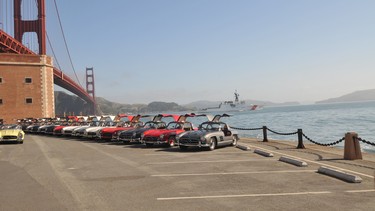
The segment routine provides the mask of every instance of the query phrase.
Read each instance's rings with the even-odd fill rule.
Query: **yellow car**
[[[24,140],[25,134],[23,131],[21,126],[19,125],[13,124],[11,125],[4,125],[0,126],[0,142],[16,142],[22,144]]]

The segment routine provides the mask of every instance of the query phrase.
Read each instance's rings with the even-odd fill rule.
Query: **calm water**
[[[302,129],[304,134],[313,140],[320,143],[330,143],[338,140],[344,137],[345,133],[353,131],[358,133],[359,137],[375,144],[375,101],[370,102],[330,104],[302,105],[298,106],[272,107],[266,107],[262,110],[234,113],[230,113],[234,116],[222,120],[232,126],[243,128],[256,128],[266,126],[272,130],[283,133],[295,132],[299,129]],[[262,130],[250,131],[239,130],[241,137],[256,137],[263,138]],[[268,132],[268,138],[271,139],[297,141],[297,135],[285,136],[281,136]],[[366,151],[375,152],[375,147],[365,144],[361,142],[362,149]],[[336,146],[343,147],[343,142]],[[304,143],[309,143],[309,141],[304,139]]]

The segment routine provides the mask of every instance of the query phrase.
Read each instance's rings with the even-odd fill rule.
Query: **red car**
[[[175,121],[170,122],[165,129],[152,129],[144,132],[141,138],[143,143],[145,143],[149,148],[149,146],[158,145],[166,145],[170,147],[172,147],[176,145],[176,136],[186,131],[189,131],[194,130],[192,123],[186,121],[187,117],[192,117],[197,115],[193,114],[186,114],[179,116],[175,116]]]
[[[57,126],[53,129],[53,135],[61,136],[62,134],[62,129],[65,127],[70,126],[74,124],[78,121],[78,118],[75,116],[68,116],[67,118],[67,122],[62,123],[61,125]]]
[[[127,115],[122,114],[124,115],[119,115],[118,118],[117,118],[119,122],[117,123],[116,127],[110,127],[101,129],[100,134],[100,139],[106,141],[117,140],[117,136],[119,132],[128,130],[133,129],[137,127],[143,126],[143,122],[139,121],[141,117],[148,117],[148,115],[139,115],[135,116]],[[123,121],[124,116],[125,117],[127,117],[129,121]]]

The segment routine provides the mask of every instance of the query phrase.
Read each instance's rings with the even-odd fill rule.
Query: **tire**
[[[211,142],[209,148],[210,151],[213,151],[216,147],[217,144],[215,139],[213,138],[211,138]]]
[[[189,148],[186,146],[182,146],[180,145],[179,147],[181,151],[185,151]]]
[[[232,146],[236,146],[237,145],[238,137],[237,136],[233,136]]]
[[[174,147],[176,143],[176,138],[174,136],[170,136],[172,137],[169,137],[168,142],[169,147]]]
[[[18,134],[17,143],[19,144],[23,144],[22,135],[20,134]]]

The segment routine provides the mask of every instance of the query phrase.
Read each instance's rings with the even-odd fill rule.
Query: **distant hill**
[[[74,114],[78,115],[82,114],[86,114],[88,110],[88,107],[86,102],[80,98],[74,95],[70,95],[64,92],[60,91],[55,91],[54,96],[55,94],[55,111],[56,115],[61,116],[65,114],[68,115],[75,113]]]
[[[123,104],[109,101],[101,97],[97,97],[96,99],[98,107],[102,114],[107,114],[130,113],[136,114],[139,113],[151,113],[167,111],[184,111],[189,110],[192,108],[181,106],[173,102],[152,102],[148,104]],[[78,97],[74,95],[70,95],[64,92],[60,91],[55,91],[55,111],[56,115],[70,114],[81,115],[79,114],[86,115],[88,110],[87,103]]]
[[[196,111],[204,108],[217,106],[221,103],[218,101],[198,101],[194,102],[184,105],[179,105],[173,102],[152,102],[148,104],[123,104],[109,101],[101,97],[97,97],[96,101],[101,114],[107,114],[130,113],[136,114],[139,113],[153,113],[170,111],[171,112],[192,111]],[[88,108],[87,103],[78,97],[74,95],[70,95],[62,91],[55,91],[55,111],[56,115],[73,114],[78,115],[82,114],[83,115],[87,114]],[[246,104],[256,104],[266,106],[275,106],[296,105],[300,104],[297,102],[275,103],[267,101],[245,100]]]
[[[356,91],[352,93],[344,95],[340,97],[327,99],[325,100],[315,102],[317,103],[333,103],[348,102],[367,101],[374,101],[375,99],[375,89],[369,89],[371,90],[366,90]]]

